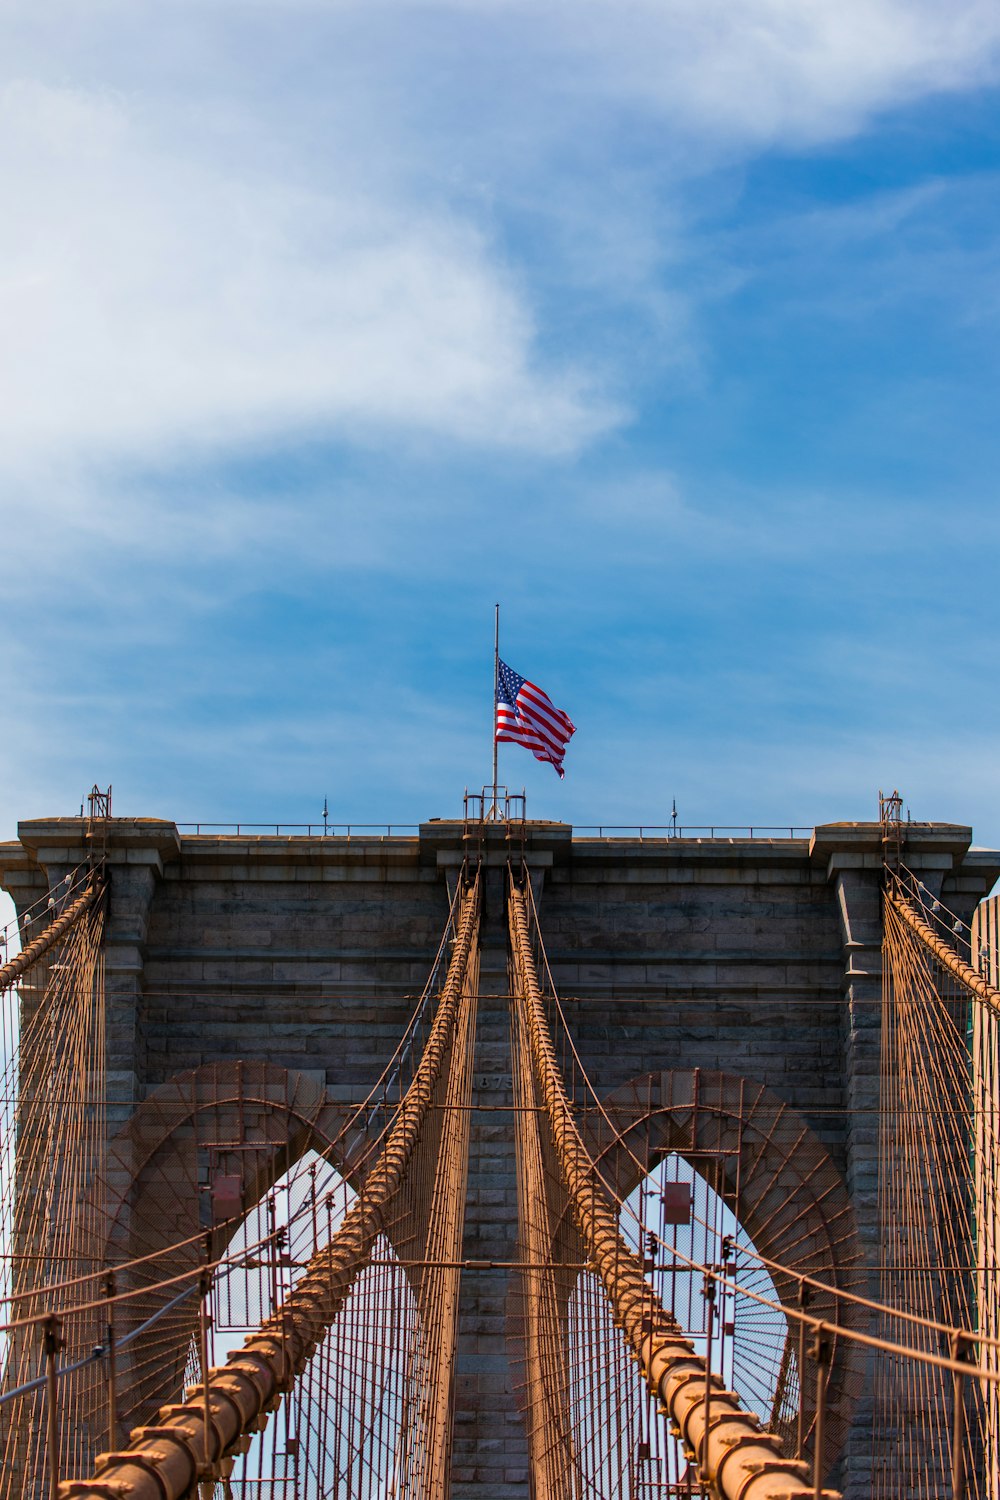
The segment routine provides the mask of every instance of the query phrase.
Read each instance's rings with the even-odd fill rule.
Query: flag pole
[[[491,725],[492,732],[493,782],[492,817],[496,819],[497,813],[498,750],[498,744],[496,736],[497,712],[496,708],[499,674],[499,602],[495,606],[494,674],[493,685],[493,695]]]

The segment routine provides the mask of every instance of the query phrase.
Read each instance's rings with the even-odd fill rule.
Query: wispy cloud
[[[125,102],[34,84],[7,87],[0,102],[0,124],[7,146],[1,189],[9,211],[0,257],[4,339],[0,442],[10,464],[55,450],[83,458],[166,456],[172,448],[262,447],[277,436],[340,432],[366,442],[389,426],[453,439],[551,452],[575,448],[614,421],[614,412],[581,374],[540,369],[530,309],[479,233],[448,216],[412,214],[326,183],[312,191],[258,173],[234,178],[206,151],[196,159],[178,155],[137,120]]]
[[[967,643],[991,652],[994,525],[982,503],[996,470],[985,319],[996,315],[995,250],[986,174],[961,186],[921,163],[884,187],[869,182],[850,139],[953,91],[961,101],[997,79],[1000,18],[993,3],[794,0],[296,0],[13,4],[0,106],[5,224],[0,240],[0,534],[6,552],[4,636],[23,635],[8,668],[1,770],[14,813],[72,809],[93,779],[113,780],[125,811],[296,817],[331,792],[351,814],[457,812],[459,786],[486,760],[491,603],[505,600],[512,659],[562,696],[582,724],[566,785],[532,765],[512,767],[541,809],[586,822],[598,813],[637,822],[676,790],[687,818],[819,818],[884,774],[950,785],[946,720],[975,680]],[[993,787],[984,732],[962,750],[959,781]],[[923,703],[934,732],[920,735],[908,650],[936,664]],[[946,528],[979,540],[962,559]]]
[[[555,0],[541,9],[527,0],[383,0],[362,7],[384,19],[415,18],[437,53],[441,34],[427,19],[448,14],[455,28],[454,49],[469,48],[472,71],[485,67],[481,57],[492,52],[494,79],[516,56],[529,72],[536,61],[546,81],[548,100],[585,99],[591,110],[602,101],[638,107],[697,137],[704,150],[727,145],[755,150],[770,144],[798,145],[833,140],[862,128],[874,114],[932,92],[975,87],[994,81],[1000,64],[1000,19],[990,0],[959,0],[945,7],[936,0],[848,0],[834,7],[822,0]]]
[[[316,59],[309,68],[287,6],[164,5],[139,28],[128,8],[111,2],[90,10],[85,28],[66,7],[65,55],[47,22],[45,46],[28,9],[13,6],[13,74],[0,96],[6,229],[0,253],[4,342],[0,438],[7,465],[67,451],[76,460],[165,458],[174,449],[251,449],[282,439],[331,434],[374,444],[388,431],[546,454],[573,453],[622,421],[621,381],[612,366],[553,357],[526,279],[517,272],[496,214],[499,189],[510,207],[519,196],[537,217],[554,186],[578,231],[558,258],[573,269],[582,294],[621,299],[630,284],[652,318],[661,303],[675,349],[690,343],[684,300],[657,276],[666,247],[642,250],[641,214],[619,203],[630,231],[600,239],[614,221],[577,190],[567,144],[587,115],[581,146],[607,154],[600,132],[622,130],[621,107],[695,136],[699,151],[829,139],[861,127],[872,113],[923,92],[974,85],[995,76],[1000,25],[993,6],[857,1],[833,8],[819,0],[700,1],[596,0],[538,8],[512,0],[378,0],[365,6],[291,7],[313,34]],[[276,86],[284,68],[301,70],[294,98]],[[532,145],[517,160],[518,114]],[[505,131],[491,131],[495,108],[505,110]],[[75,49],[77,82],[64,82]]]

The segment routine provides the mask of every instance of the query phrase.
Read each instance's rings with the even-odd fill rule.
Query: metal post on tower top
[[[882,833],[883,855],[885,865],[891,869],[898,870],[902,862],[902,853],[904,833],[902,818],[903,799],[898,790],[894,790],[888,796],[879,791],[879,817]]]
[[[490,818],[495,820],[498,816],[497,797],[498,769],[498,744],[496,732],[497,699],[499,679],[499,604],[497,601],[495,608],[494,671],[493,678],[493,692],[491,712],[492,758],[492,788],[493,792]]]

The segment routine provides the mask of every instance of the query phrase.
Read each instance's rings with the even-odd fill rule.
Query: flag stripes
[[[503,661],[499,661],[497,679],[496,730],[495,738],[499,742],[517,743],[530,750],[536,759],[553,765],[560,777],[564,776],[563,761],[567,744],[576,729],[568,715],[556,707],[541,688],[520,676]]]

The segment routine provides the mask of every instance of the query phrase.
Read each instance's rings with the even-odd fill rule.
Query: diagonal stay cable
[[[628,1247],[578,1129],[560,1072],[546,1017],[531,948],[525,897],[511,876],[509,910],[510,936],[516,979],[515,1002],[523,1011],[531,1053],[574,1219],[620,1325],[637,1358],[647,1384],[681,1432],[690,1451],[702,1455],[711,1489],[718,1500],[802,1500],[809,1474],[804,1464],[783,1456],[780,1442],[740,1407],[738,1395],[725,1389],[718,1376],[709,1377],[706,1366],[645,1278],[641,1262]]]
[[[887,889],[887,900],[901,918],[923,941],[942,965],[969,990],[996,1012],[1000,1012],[1000,991],[996,990],[949,945],[940,938],[907,898],[901,885],[897,882]]]
[[[419,1063],[380,1158],[333,1239],[311,1258],[308,1268],[282,1306],[228,1358],[225,1368],[211,1370],[185,1402],[160,1408],[155,1425],[136,1429],[127,1450],[100,1456],[92,1478],[65,1482],[59,1491],[66,1500],[100,1499],[127,1494],[130,1500],[184,1500],[201,1476],[210,1475],[219,1460],[238,1450],[242,1438],[256,1430],[306,1366],[368,1262],[394,1196],[405,1184],[407,1171],[453,1040],[466,976],[477,939],[480,891],[477,875],[463,899],[455,943],[437,1010]]]
[[[41,934],[26,945],[21,952],[0,967],[0,993],[8,988],[65,935],[99,898],[103,890],[103,884],[96,876],[84,890]]]

